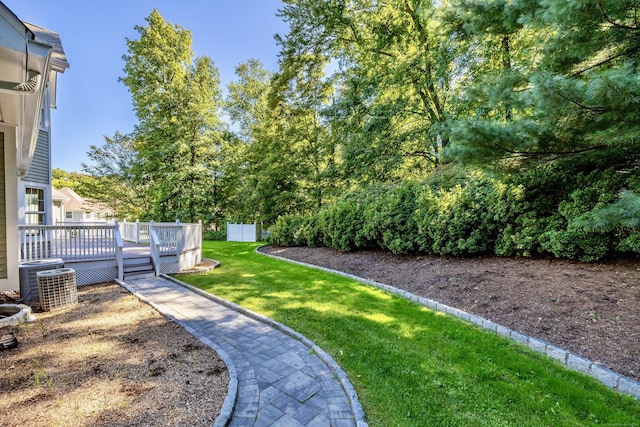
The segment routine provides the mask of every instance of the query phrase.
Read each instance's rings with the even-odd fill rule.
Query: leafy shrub
[[[271,234],[269,238],[269,242],[275,245],[284,246],[302,246],[306,244],[306,242],[301,233],[302,227],[305,220],[303,216],[295,214],[290,214],[278,218],[271,230]]]
[[[418,228],[416,223],[415,216],[419,186],[414,183],[406,183],[399,185],[386,185],[373,187],[368,190],[364,203],[364,222],[360,235],[367,241],[371,242],[377,247],[390,251],[395,254],[405,254],[417,251],[419,238]]]
[[[318,215],[319,223],[322,224],[323,231],[322,233],[324,245],[343,252],[351,251],[371,245],[364,237],[362,231],[364,223],[364,209],[362,201],[362,195],[357,192],[341,197],[335,202],[321,209]]]
[[[319,217],[317,216],[311,216],[305,217],[301,227],[301,234],[307,246],[315,247],[318,246],[322,246],[324,241],[324,231]]]
[[[587,174],[579,172],[576,176],[576,187],[570,191],[567,197],[559,202],[557,210],[559,222],[540,236],[542,248],[557,257],[591,261],[600,259],[609,253],[614,247],[613,234],[600,232],[580,224],[578,219],[589,211],[607,206],[615,200],[617,191],[621,184],[622,178],[616,171],[610,169],[603,171],[594,171]]]
[[[499,236],[507,242],[510,241],[503,236],[505,230],[509,232],[509,226],[520,212],[519,207],[524,192],[521,186],[509,185],[478,171],[467,171],[467,179],[461,184],[440,188],[431,186],[424,188],[418,202],[419,207],[416,211],[419,231],[422,238],[420,245],[422,251],[442,255],[467,255],[492,253]],[[440,176],[437,181],[440,186],[442,181]]]
[[[227,235],[226,230],[208,230],[203,233],[203,240],[220,241],[225,241],[227,237]]]
[[[594,169],[589,165],[555,163],[546,165],[507,177],[494,177],[484,172],[450,167],[432,175],[423,183],[407,182],[372,186],[347,193],[310,216],[289,215],[280,218],[272,230],[272,243],[284,245],[324,245],[342,251],[351,251],[363,248],[378,248],[401,254],[418,252],[430,254],[461,256],[487,254],[515,256],[553,255],[557,257],[592,261],[621,252],[640,253],[640,178],[637,170],[623,173],[609,169]]]

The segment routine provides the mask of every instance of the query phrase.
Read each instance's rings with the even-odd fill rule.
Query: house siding
[[[0,132],[0,278],[4,279],[8,278],[7,238],[7,209],[5,185],[5,166],[4,143],[4,133]]]
[[[49,152],[50,148],[50,143],[49,132],[40,129],[31,165],[26,175],[22,180],[42,184],[50,184],[50,156]]]

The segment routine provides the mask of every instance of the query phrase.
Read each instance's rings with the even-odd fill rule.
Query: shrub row
[[[342,251],[351,251],[366,248],[379,248],[398,254],[418,253],[460,256],[490,254],[505,256],[523,256],[552,255],[556,257],[592,261],[625,253],[640,254],[640,171],[590,170],[582,166],[555,164],[537,168],[524,174],[507,177],[494,177],[484,172],[450,168],[433,175],[424,183],[406,183],[378,185],[349,192],[311,215],[289,215],[280,217],[272,229],[271,242],[282,246],[326,246]]]

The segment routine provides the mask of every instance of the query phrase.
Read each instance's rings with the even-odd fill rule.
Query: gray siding
[[[4,133],[0,132],[0,278],[5,279],[8,277],[7,239],[6,226],[7,206],[6,202],[5,179],[5,167],[4,144]]]
[[[22,180],[43,184],[49,184],[50,164],[50,157],[49,153],[50,145],[49,133],[40,129],[32,162],[27,174]]]

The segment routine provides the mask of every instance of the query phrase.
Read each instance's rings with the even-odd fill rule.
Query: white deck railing
[[[51,258],[61,258],[65,260],[82,260],[115,258],[117,249],[116,240],[117,224],[97,223],[86,224],[75,223],[71,224],[43,225],[18,225],[20,247],[19,256],[19,262]]]
[[[125,221],[118,224],[123,240],[135,243],[148,243],[152,244],[151,235],[152,230],[156,232],[158,249],[160,254],[175,253],[180,253],[201,247],[202,239],[202,227],[201,222],[194,224],[183,224],[178,221],[174,222],[142,222],[138,221],[134,222],[129,222]]]
[[[156,238],[152,250],[156,250],[158,255],[177,254],[200,248],[202,243],[202,224],[181,224],[178,220],[174,223],[136,222],[121,222],[116,221],[112,224],[104,223],[61,223],[54,225],[19,225],[19,240],[20,244],[19,261],[23,262],[51,258],[61,258],[65,260],[81,260],[114,259],[122,257],[123,241],[138,243],[150,243],[151,231],[155,232]]]
[[[179,235],[178,244],[177,248],[180,253],[201,248],[202,246],[202,223],[198,222],[197,224],[189,223],[191,224],[181,224],[181,231]]]
[[[135,243],[148,243],[150,240],[149,232],[150,222],[139,222],[137,219],[136,222],[129,222],[125,220],[123,222],[119,223],[119,227],[123,240]]]

